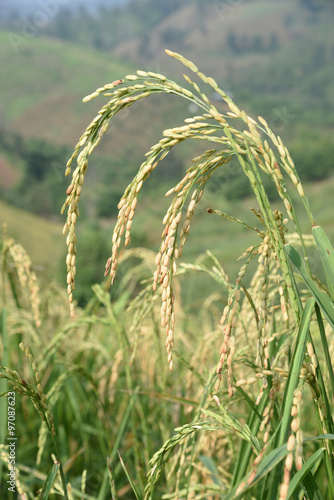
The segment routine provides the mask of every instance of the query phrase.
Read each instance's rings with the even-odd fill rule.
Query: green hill
[[[38,37],[31,40],[15,54],[12,49],[8,37],[8,33],[0,31],[0,64],[7,69],[0,76],[0,85],[2,97],[2,115],[5,128],[25,137],[42,139],[51,143],[73,147],[83,131],[105,101],[99,100],[83,104],[81,99],[103,84],[109,83],[135,71],[138,67],[129,62],[108,53],[77,45],[70,42],[44,37]],[[182,116],[183,108],[170,100],[161,98],[158,103],[161,111],[157,113],[157,101],[151,99],[144,109],[131,111],[131,120],[126,120],[127,114],[116,121],[118,126],[112,127],[113,145],[117,153],[120,145],[124,149],[129,139],[123,136],[124,129],[136,147],[138,141],[142,142],[152,137],[159,126],[163,129],[165,121],[172,123]],[[140,126],[140,134],[136,133]]]
[[[63,178],[65,162],[83,131],[105,102],[103,97],[83,105],[82,98],[104,84],[120,78],[141,68],[160,72],[178,80],[182,79],[183,67],[163,53],[166,46],[181,53],[196,63],[202,71],[215,77],[222,88],[232,92],[238,104],[251,114],[264,116],[276,133],[280,134],[288,146],[304,181],[321,179],[333,172],[334,144],[331,136],[334,123],[334,68],[332,62],[334,50],[333,13],[323,10],[313,14],[299,2],[254,0],[236,5],[221,2],[175,1],[157,6],[152,0],[142,0],[137,6],[143,8],[136,21],[129,36],[110,30],[112,11],[106,10],[100,26],[101,36],[114,37],[112,43],[99,46],[93,36],[99,19],[78,18],[73,25],[73,37],[84,21],[87,35],[85,45],[58,38],[52,22],[47,28],[53,37],[45,33],[30,40],[15,54],[6,31],[0,31],[0,63],[5,70],[0,73],[1,104],[0,113],[0,168],[2,195],[7,201],[43,215],[58,217],[67,183]],[[93,223],[110,229],[119,198],[140,164],[146,151],[160,138],[163,129],[182,124],[184,118],[197,112],[173,96],[154,96],[124,111],[114,121],[90,163],[87,182],[83,193],[81,226],[85,225],[84,217]],[[191,153],[188,145],[176,149],[150,179],[143,194],[143,207],[135,224],[138,239],[156,247],[159,239],[159,223],[162,213],[161,194],[169,188],[200,147],[194,141]],[[219,208],[234,212],[234,200],[226,202],[225,197],[237,199],[248,190],[240,183],[241,176],[237,172],[229,178],[228,187],[211,200]],[[213,222],[205,222],[197,234],[194,256],[207,245],[220,249]],[[28,227],[39,227],[36,218],[34,223],[17,224],[14,236],[30,245],[48,232],[46,228],[38,230],[32,242],[26,236]],[[12,226],[16,219],[25,220],[23,212],[11,213],[8,205],[3,205],[2,218]],[[325,200],[321,193],[325,186],[320,185],[318,192],[320,214],[325,208],[321,202]],[[224,104],[208,89],[208,96],[224,111]],[[60,254],[59,246],[51,244],[53,250],[43,251],[43,255]],[[119,9],[117,16],[126,16],[126,10]],[[207,220],[204,205],[200,217]],[[37,246],[31,250],[37,260]]]
[[[63,194],[66,188],[63,180],[64,166],[81,134],[106,101],[102,98],[89,103],[82,103],[82,98],[102,85],[135,71],[135,67],[103,52],[54,39],[40,37],[30,40],[16,55],[12,50],[6,32],[0,32],[0,61],[7,72],[1,72],[0,85],[2,96],[2,114],[4,121],[0,135],[13,134],[25,143],[21,146],[15,138],[3,140],[0,149],[6,148],[7,163],[0,163],[0,169],[8,178],[8,161],[16,173],[14,180],[21,177],[21,186],[3,193],[7,200],[29,210],[55,216],[59,213],[61,205],[59,188]],[[106,215],[114,207],[138,165],[153,142],[158,140],[164,127],[179,125],[187,114],[186,104],[167,96],[157,96],[133,108],[129,114],[126,110],[115,119],[93,159],[88,173],[90,180],[86,193],[91,205],[88,214]],[[36,156],[41,148],[44,152],[45,172],[42,179],[34,175],[33,157],[29,167],[29,157]],[[35,205],[34,201],[45,197],[46,191],[55,199],[50,206],[47,201]],[[55,147],[59,147],[59,156],[54,154]],[[28,184],[32,194],[27,197]]]
[[[103,103],[102,99],[83,105],[82,98],[103,84],[117,79],[139,67],[168,74],[172,78],[182,79],[183,68],[163,52],[166,47],[182,53],[197,64],[202,71],[213,76],[224,90],[230,90],[239,104],[251,114],[262,114],[285,140],[303,173],[311,171],[314,158],[321,154],[320,178],[332,168],[333,149],[330,129],[334,124],[334,68],[331,62],[334,50],[333,9],[323,7],[315,12],[307,8],[307,2],[259,0],[233,3],[223,2],[174,1],[164,6],[150,0],[143,0],[123,9],[104,9],[99,17],[90,18],[84,13],[71,19],[71,37],[79,43],[53,38],[65,35],[61,27],[61,16],[38,33],[44,34],[22,44],[18,53],[13,52],[7,32],[0,32],[0,62],[6,69],[0,76],[2,99],[1,113],[7,129],[28,138],[39,138],[54,144],[67,146],[69,152],[88,123]],[[111,140],[104,140],[97,154],[122,159],[122,172],[135,168],[151,143],[157,140],[163,128],[179,124],[190,111],[176,100],[158,97],[139,104],[116,120],[109,136]],[[97,34],[105,43],[95,43]],[[182,163],[187,153],[175,159]]]
[[[6,71],[1,72],[0,83],[2,98],[2,114],[7,127],[11,130],[24,136],[37,137],[47,140],[53,143],[72,145],[82,132],[88,122],[94,115],[96,108],[95,104],[82,105],[82,98],[104,82],[112,81],[133,69],[131,65],[89,48],[84,48],[59,40],[44,38],[33,38],[16,53],[12,49],[8,37],[8,33],[0,32],[0,61]]]
[[[59,267],[60,257],[65,251],[64,239],[62,235],[62,225],[61,223],[43,218],[11,206],[0,200],[0,221],[1,229],[5,222],[7,226],[8,235],[13,238],[16,242],[22,244],[28,253],[39,277],[45,284],[47,280],[54,279]]]

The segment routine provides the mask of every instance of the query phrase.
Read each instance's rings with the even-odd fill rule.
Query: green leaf
[[[250,474],[243,478],[243,480],[236,486],[233,489],[223,500],[235,500],[239,498],[243,498],[245,493],[277,466],[286,456],[288,453],[286,443],[284,445],[271,451],[268,455],[266,455],[260,463],[257,469],[254,477],[250,484],[247,484],[247,480],[249,480]],[[236,493],[239,487],[244,481],[245,486],[237,495]]]
[[[248,486],[247,482],[248,481],[251,473],[247,474],[230,492],[223,500],[236,500],[244,497],[244,494],[276,467],[288,454],[287,445],[285,444],[282,446],[275,449],[263,458],[256,470],[256,473],[252,481]],[[315,437],[304,439],[303,443],[311,441],[326,440],[334,440],[334,434],[323,434]],[[245,487],[237,495],[236,493],[241,483],[245,483]],[[315,494],[314,498],[322,499],[320,492]],[[313,478],[312,485],[316,484]],[[270,497],[267,498],[276,498],[276,496]]]
[[[290,426],[291,416],[291,409],[294,396],[294,392],[298,385],[300,372],[302,367],[306,345],[306,338],[309,331],[309,327],[315,304],[314,298],[310,298],[307,302],[304,309],[296,341],[296,347],[289,372],[289,375],[283,399],[283,403],[282,406],[284,409],[281,422],[281,427],[279,441],[279,445],[283,444],[287,439]]]
[[[312,468],[320,458],[326,448],[319,448],[313,455],[309,457],[303,465],[301,469],[294,475],[290,482],[287,499],[289,499],[297,489],[300,484],[304,479],[310,472]]]
[[[329,350],[328,343],[323,322],[323,321],[320,310],[318,305],[316,305],[315,309],[317,318],[320,335],[324,352],[326,363],[330,381],[332,394],[332,397],[334,397],[334,376],[331,358]]]
[[[133,491],[137,500],[140,500],[140,498],[136,489],[131,478],[123,461],[119,452],[118,451],[119,458],[123,469],[125,473]]]
[[[312,229],[313,234],[321,259],[324,270],[329,292],[333,301],[334,298],[334,251],[326,233],[320,226],[314,226]]]
[[[294,392],[298,385],[300,372],[302,367],[306,345],[306,339],[309,332],[309,327],[315,304],[314,298],[310,298],[307,302],[303,311],[296,341],[296,346],[289,371],[289,375],[284,394],[282,406],[283,410],[280,429],[274,442],[276,446],[280,446],[287,441],[291,422],[291,410],[294,396]],[[273,498],[273,496],[278,489],[280,478],[280,473],[270,478],[269,493],[269,498]]]
[[[118,430],[114,443],[113,448],[111,452],[110,457],[111,462],[113,461],[116,456],[122,438],[129,420],[135,401],[137,397],[137,392],[136,392],[131,395],[131,396],[128,402],[120,423],[119,422]]]
[[[334,434],[323,434],[315,437],[309,438],[304,439],[303,442],[315,441],[319,440],[323,440],[327,439],[330,440],[334,440]]]
[[[290,245],[285,245],[285,249],[286,253],[289,257],[301,275],[305,283],[311,292],[333,329],[334,327],[334,303],[326,293],[318,288],[315,283],[310,277],[307,272],[306,267],[301,257],[297,251]]]
[[[59,473],[60,467],[60,462],[55,462],[57,463],[54,463],[48,474],[44,483],[43,487],[39,500],[46,500],[48,499],[55,480],[58,473]]]

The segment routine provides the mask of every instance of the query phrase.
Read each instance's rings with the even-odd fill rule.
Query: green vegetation
[[[101,88],[85,99],[107,97],[107,102],[82,135],[67,165],[66,175],[73,173],[66,197],[67,291],[73,318],[69,320],[65,305],[65,293],[54,285],[39,294],[36,278],[23,248],[5,235],[2,252],[2,362],[0,366],[2,390],[0,430],[3,443],[8,431],[17,434],[15,487],[21,496],[46,498],[84,498],[88,500],[112,498],[165,499],[209,498],[238,499],[334,498],[333,454],[334,428],[333,414],[334,376],[331,359],[334,322],[334,251],[324,230],[314,222],[313,213],[289,151],[263,118],[253,119],[192,63],[174,52],[168,53],[186,66],[186,88],[158,73],[141,71]],[[164,132],[162,137],[149,151],[118,205],[119,212],[112,237],[112,256],[107,260],[105,284],[94,286],[94,298],[83,308],[74,305],[74,282],[88,269],[87,260],[78,261],[81,252],[102,260],[105,241],[95,227],[91,228],[97,247],[76,246],[76,227],[79,215],[78,205],[90,158],[114,115],[157,92],[173,94],[197,104],[199,114]],[[191,246],[192,216],[211,181],[235,158],[251,186],[256,205],[253,222],[240,220],[240,209],[233,216],[222,211],[218,189],[205,216],[221,235],[223,225],[230,224],[252,235],[255,243],[245,247],[237,275],[228,276],[219,259],[209,252],[194,264],[180,263],[183,247]],[[152,171],[164,166],[158,163],[182,143],[196,143],[195,139],[211,148],[198,155],[176,185],[168,190],[169,201],[158,254],[138,248],[121,251],[122,239],[128,246],[138,197]],[[204,275],[219,286],[202,298],[201,304],[184,304],[181,291],[188,275]],[[201,89],[214,89],[223,99],[229,111],[221,113]],[[263,177],[274,184],[280,199],[271,203],[264,186]],[[5,466],[10,452],[3,445],[0,457]],[[234,241],[218,236],[222,246],[232,245]],[[13,431],[12,419],[14,406],[17,421]],[[116,278],[113,296],[107,291]]]
[[[61,230],[62,226],[59,222],[45,219],[10,205],[0,200],[0,211],[1,215],[0,219],[1,229],[4,223],[7,225],[8,232],[14,239],[19,241],[27,250],[36,268],[38,275],[43,283],[55,278],[59,264],[59,259],[63,252],[63,241],[61,235]]]
[[[13,133],[24,144],[34,141],[50,152],[45,158],[43,179],[34,181],[33,195],[26,193],[22,187],[30,174],[27,160],[14,143],[6,158],[21,178],[21,189],[12,185],[2,192],[3,198],[27,210],[40,214],[58,216],[61,190],[61,166],[70,154],[70,146],[82,132],[83,123],[90,121],[94,111],[92,104],[80,105],[81,98],[106,79],[112,81],[133,70],[133,64],[141,60],[145,68],[156,70],[163,65],[179,83],[181,74],[161,56],[166,45],[184,53],[215,78],[224,88],[228,88],[248,113],[264,116],[276,134],[280,135],[288,146],[303,181],[324,179],[332,173],[333,144],[331,130],[333,124],[334,80],[332,57],[334,48],[333,11],[324,5],[315,7],[311,2],[280,2],[255,0],[238,4],[215,1],[209,3],[176,0],[165,5],[153,0],[141,0],[120,8],[104,8],[91,18],[83,8],[72,15],[65,9],[60,11],[58,16],[50,18],[45,28],[38,30],[36,37],[25,41],[16,54],[12,49],[8,31],[0,32],[0,60],[6,70],[0,77],[2,97],[0,149],[4,152],[3,142]],[[123,113],[101,146],[92,166],[91,179],[86,193],[90,206],[88,217],[109,217],[115,215],[116,200],[121,196],[123,186],[130,181],[134,165],[138,164],[151,141],[157,141],[164,127],[171,127],[189,112],[187,103],[167,96],[148,102],[146,107],[133,111],[131,120]],[[170,172],[173,181],[187,168],[191,150],[186,146],[168,157],[169,166],[153,178],[147,189],[152,193],[159,189],[162,194],[168,181],[163,173]],[[251,194],[249,185],[236,167],[229,177],[229,188],[225,195],[234,200]],[[11,20],[3,21],[3,27],[20,36],[20,20],[13,15]],[[212,90],[211,96],[220,112],[227,112],[224,103]],[[135,132],[139,126],[143,132],[140,136]],[[276,190],[272,188],[269,196],[276,196]],[[124,139],[131,136],[131,143]]]

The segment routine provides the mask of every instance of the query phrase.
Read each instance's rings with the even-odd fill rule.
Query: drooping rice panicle
[[[39,286],[36,274],[33,268],[30,258],[24,248],[7,235],[7,229],[5,226],[3,241],[2,253],[1,257],[3,270],[7,272],[10,279],[12,290],[18,306],[32,311],[35,327],[41,327],[40,310]]]
[[[153,289],[161,289],[161,326],[166,329],[166,344],[168,363],[172,368],[172,349],[174,342],[175,318],[174,306],[173,277],[177,269],[177,260],[181,257],[196,207],[200,201],[208,181],[216,169],[222,168],[233,156],[237,158],[250,182],[260,207],[265,231],[258,233],[267,240],[262,248],[263,276],[268,275],[270,257],[266,256],[269,249],[275,256],[277,281],[281,271],[286,289],[280,288],[280,301],[283,314],[287,317],[287,304],[292,308],[296,319],[300,314],[296,288],[290,278],[290,268],[283,248],[285,243],[281,216],[277,216],[272,210],[261,180],[259,170],[271,177],[283,201],[288,215],[295,224],[301,244],[305,251],[304,241],[294,211],[293,205],[285,187],[281,167],[286,171],[295,184],[302,197],[303,193],[298,177],[294,173],[294,166],[281,140],[275,136],[262,119],[258,122],[239,109],[230,97],[218,87],[217,82],[201,73],[194,64],[175,52],[166,52],[181,62],[221,96],[229,108],[225,116],[212,104],[198,84],[187,75],[183,75],[193,90],[188,90],[160,74],[138,70],[136,75],[131,75],[100,88],[84,100],[87,101],[104,94],[109,99],[81,137],[67,166],[67,174],[75,157],[78,165],[73,173],[66,203],[68,211],[64,232],[68,232],[67,280],[71,311],[73,315],[73,293],[76,270],[76,244],[75,227],[77,220],[79,199],[90,155],[107,129],[111,118],[119,111],[152,94],[163,92],[178,95],[196,104],[204,113],[185,119],[185,124],[165,130],[160,141],[151,148],[133,180],[126,189],[118,207],[119,211],[112,239],[113,245],[111,255],[107,262],[105,272],[110,284],[114,282],[121,243],[127,246],[130,241],[132,223],[139,194],[143,184],[162,160],[174,146],[185,140],[192,139],[211,141],[217,148],[206,152],[194,160],[194,164],[183,177],[166,195],[174,194],[172,201],[163,221],[164,227],[161,240],[161,245],[156,257],[156,267],[153,280]],[[265,277],[260,292],[259,328],[260,336],[258,340],[260,357],[264,368],[268,368],[268,338],[269,288]],[[232,359],[236,344],[232,335],[236,310],[228,315],[228,322],[225,329],[221,358],[216,372],[220,373],[226,357],[230,393],[232,376]],[[278,160],[268,142],[262,139],[262,134],[266,134],[276,147],[280,156]],[[233,126],[231,120],[242,124],[241,129]],[[242,279],[245,268],[242,269],[238,279]],[[286,302],[285,289],[288,297]]]

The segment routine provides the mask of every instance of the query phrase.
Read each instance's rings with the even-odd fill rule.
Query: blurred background
[[[331,0],[185,0],[95,0],[0,0],[0,223],[7,222],[9,235],[25,246],[42,283],[54,279],[65,284],[65,240],[61,233],[64,220],[60,213],[69,179],[64,178],[65,164],[82,132],[105,103],[102,98],[83,105],[82,98],[101,86],[139,69],[162,73],[182,84],[182,65],[165,54],[165,47],[181,53],[217,82],[250,115],[263,116],[288,147],[304,182],[317,219],[333,237],[334,233],[332,206],[334,175],[334,6]],[[187,103],[170,96],[154,96],[126,110],[115,119],[103,141],[91,159],[81,202],[78,245],[79,249],[76,299],[83,304],[90,297],[90,285],[102,280],[105,262],[110,254],[112,229],[119,199],[140,165],[147,150],[159,139],[164,128],[181,125],[184,119],[197,113]],[[227,222],[223,225],[205,213],[208,207],[227,211],[238,217],[253,217],[249,210],[255,203],[249,201],[250,189],[236,164],[231,164],[212,181],[195,218],[184,260],[192,260],[208,247],[227,263],[248,244],[248,236],[242,231],[236,234]],[[181,146],[170,154],[144,187],[133,229],[132,246],[140,245],[157,250],[159,245],[161,220],[167,203],[160,198],[180,177],[202,146]],[[204,90],[221,111],[226,108],[209,87]],[[272,189],[273,207],[280,206]]]

